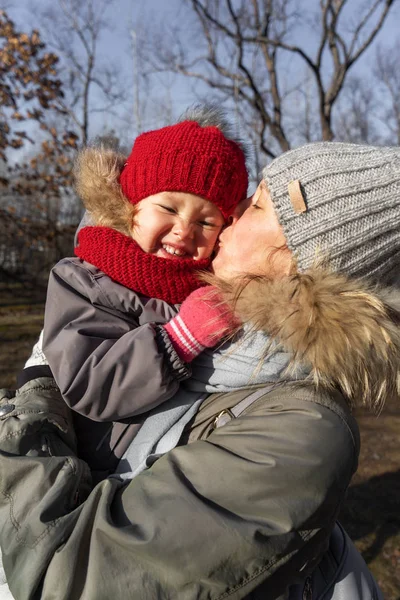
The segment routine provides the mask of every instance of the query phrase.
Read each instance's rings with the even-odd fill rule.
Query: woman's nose
[[[234,213],[228,218],[226,222],[225,227],[231,226],[233,224],[237,221],[239,217]]]
[[[234,224],[242,215],[248,207],[251,202],[251,197],[242,200],[236,207],[233,213],[229,218],[228,221],[228,225]]]

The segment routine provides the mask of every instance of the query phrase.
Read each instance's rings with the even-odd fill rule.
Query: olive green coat
[[[240,295],[236,308],[242,318],[273,335],[293,354],[293,363],[304,362],[312,374],[307,382],[281,382],[223,427],[213,430],[212,423],[221,410],[234,406],[250,392],[245,390],[209,396],[185,435],[186,444],[174,449],[129,483],[111,477],[92,488],[88,466],[77,457],[70,413],[52,379],[45,378],[28,382],[14,397],[0,396],[0,540],[4,566],[15,599],[74,600],[165,599],[192,600],[273,600],[284,597],[288,587],[311,571],[323,553],[347,487],[357,467],[359,448],[358,429],[349,407],[351,403],[380,404],[390,395],[397,394],[400,349],[398,297],[386,292],[380,296],[357,283],[319,270],[277,282],[252,280]],[[221,284],[226,297],[237,297],[237,289]]]
[[[110,478],[97,485],[90,494],[90,474],[85,463],[75,456],[75,441],[67,408],[50,378],[28,382],[10,402],[16,408],[3,417],[1,425],[0,502],[1,542],[4,566],[11,591],[17,600],[36,598],[64,600],[89,600],[137,598],[145,600],[178,598],[184,600],[200,599],[245,598],[256,589],[256,598],[277,598],[284,594],[288,583],[293,583],[310,571],[324,550],[342,498],[356,467],[359,447],[357,427],[340,395],[317,394],[311,386],[287,384],[264,395],[246,410],[241,417],[209,433],[217,410],[234,405],[249,392],[214,395],[208,399],[190,433],[191,438],[207,437],[177,448],[157,461],[151,468],[127,484]]]

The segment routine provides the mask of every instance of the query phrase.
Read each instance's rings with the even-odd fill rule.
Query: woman
[[[278,598],[286,596],[289,586],[306,578],[323,555],[349,481],[356,469],[359,449],[358,430],[349,405],[360,403],[379,410],[390,394],[396,396],[400,358],[399,297],[394,287],[379,291],[370,284],[394,282],[399,264],[400,150],[333,144],[314,144],[282,155],[263,171],[264,181],[252,199],[246,202],[222,236],[214,268],[220,290],[246,324],[246,335],[225,359],[241,357],[240,346],[255,351],[263,369],[270,368],[270,384],[208,396],[185,433],[182,441],[189,442],[156,459],[153,466],[127,483],[111,477],[91,489],[87,466],[76,457],[70,415],[50,379],[35,380],[2,404],[0,475],[2,494],[0,499],[1,543],[6,573],[15,598],[72,598]],[[315,264],[316,253],[325,258],[328,251],[330,263]]]

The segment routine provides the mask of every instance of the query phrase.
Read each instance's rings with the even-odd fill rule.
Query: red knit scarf
[[[76,256],[92,264],[114,280],[126,287],[149,297],[158,298],[173,304],[182,302],[190,293],[204,284],[197,277],[198,273],[208,268],[211,260],[164,259],[144,252],[133,239],[111,228],[96,226],[88,226],[80,230],[78,234],[78,245],[75,249]]]

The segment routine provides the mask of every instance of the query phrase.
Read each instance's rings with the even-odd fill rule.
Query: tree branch
[[[394,1],[395,0],[385,0],[385,7],[377,24],[368,37],[356,53],[349,59],[348,66],[349,67],[357,60],[370,45],[378,33],[382,26]],[[380,0],[377,0],[376,4],[380,4]]]

